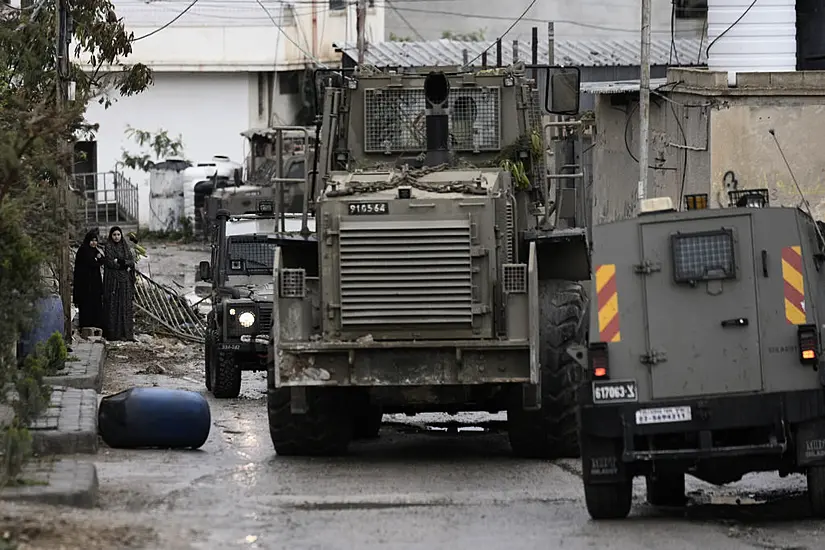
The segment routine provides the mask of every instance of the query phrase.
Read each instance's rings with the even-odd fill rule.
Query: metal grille
[[[305,283],[305,269],[282,269],[279,277],[280,287],[280,296],[286,298],[303,298],[306,292]]]
[[[420,152],[426,150],[425,98],[423,89],[406,89],[387,88],[383,89],[366,89],[364,98],[365,118],[365,141],[364,150],[369,153]],[[450,117],[449,122],[452,149],[462,151],[494,151],[500,149],[500,89],[496,87],[453,90],[450,97]]]
[[[682,234],[674,235],[672,239],[674,270],[674,276],[677,282],[683,282],[735,278],[735,261],[733,235],[731,230],[724,229],[718,231],[688,234]]]
[[[473,302],[470,221],[466,219],[405,222],[341,222],[340,229],[341,324],[345,327],[360,326],[418,326],[429,328],[448,325],[471,325],[473,317]]]
[[[502,267],[503,292],[513,294],[527,292],[527,264],[504,264]]]
[[[231,272],[236,273],[271,273],[274,263],[274,256],[277,245],[252,237],[230,237],[228,247],[229,253],[227,269]]]
[[[268,335],[273,324],[273,305],[269,303],[258,303],[258,310],[259,313],[258,318],[258,334],[266,334]]]
[[[533,160],[532,169],[532,180],[535,185],[543,185],[544,181],[548,174],[546,164],[546,148],[542,120],[542,112],[540,100],[540,96],[538,88],[531,88],[528,97],[529,106],[528,113],[528,123],[531,132],[537,133],[541,141],[541,148],[543,153],[538,158]]]

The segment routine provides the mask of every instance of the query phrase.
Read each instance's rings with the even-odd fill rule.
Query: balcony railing
[[[85,200],[81,201],[79,214],[84,225],[109,226],[119,224],[134,224],[138,222],[139,206],[138,188],[119,172],[103,172],[99,173],[89,173],[75,174],[75,185],[82,193]]]

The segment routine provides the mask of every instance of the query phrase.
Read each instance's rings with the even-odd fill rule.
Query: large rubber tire
[[[592,519],[598,520],[615,519],[625,519],[629,514],[632,502],[632,480],[627,480],[623,482],[607,484],[584,484],[585,500],[588,512]]]
[[[374,439],[378,437],[380,432],[383,416],[383,412],[380,406],[374,405],[369,405],[356,409],[352,416],[353,426],[352,439]]]
[[[204,351],[204,366],[205,384],[208,391],[211,391],[212,387],[212,366],[216,359],[217,352],[215,342],[216,342],[215,331],[212,329],[207,329],[205,336]]]
[[[513,399],[508,411],[508,427],[510,444],[515,455],[524,458],[552,459],[557,458],[576,458],[580,456],[579,444],[576,395],[582,376],[581,369],[567,353],[567,348],[573,343],[585,343],[587,330],[586,294],[581,284],[572,282],[539,281],[540,323],[540,351],[539,355],[542,405],[538,411],[523,410],[520,398]]]
[[[686,501],[685,494],[685,475],[678,473],[662,473],[650,474],[646,476],[646,489],[648,503],[654,506],[679,507],[684,506]]]
[[[236,366],[233,353],[226,351],[218,350],[216,354],[216,359],[211,367],[211,391],[215,398],[223,399],[232,398],[237,398],[240,393],[242,377],[242,370]]]
[[[825,466],[813,466],[808,468],[807,475],[807,479],[808,495],[813,516],[821,519],[825,518]]]
[[[277,455],[286,456],[336,456],[345,454],[352,438],[352,416],[348,408],[347,395],[339,388],[306,388],[306,395],[308,408],[304,414],[292,414],[290,388],[280,388],[274,389],[270,386],[267,397],[267,406],[270,434]]]

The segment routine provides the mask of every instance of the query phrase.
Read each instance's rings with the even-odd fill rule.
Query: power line
[[[199,0],[193,0],[186,8],[166,24],[146,34],[136,38],[132,38],[131,42],[135,42],[149,37],[154,35],[164,30],[173,24],[189,11],[193,7],[197,4]]]
[[[400,13],[391,0],[385,0],[386,5],[390,7],[390,9],[394,11],[410,30],[422,41],[426,41],[422,35],[414,28],[402,13]]]
[[[285,38],[291,42],[295,47],[315,64],[325,69],[330,69],[327,65],[323,63],[305,50],[283,30],[282,26],[278,24],[261,0],[256,0],[257,3],[263,10],[269,18],[272,23],[282,35]]]
[[[506,31],[499,36],[494,42],[470,61],[464,64],[464,68],[469,66],[486,52],[489,50],[507,35],[526,15],[532,7],[536,4],[537,0],[532,0],[519,17],[508,27]]]

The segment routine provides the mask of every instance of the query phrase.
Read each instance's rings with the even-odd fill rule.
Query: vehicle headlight
[[[251,312],[247,311],[240,314],[238,318],[238,322],[242,327],[247,328],[251,327],[255,322],[255,315]]]

